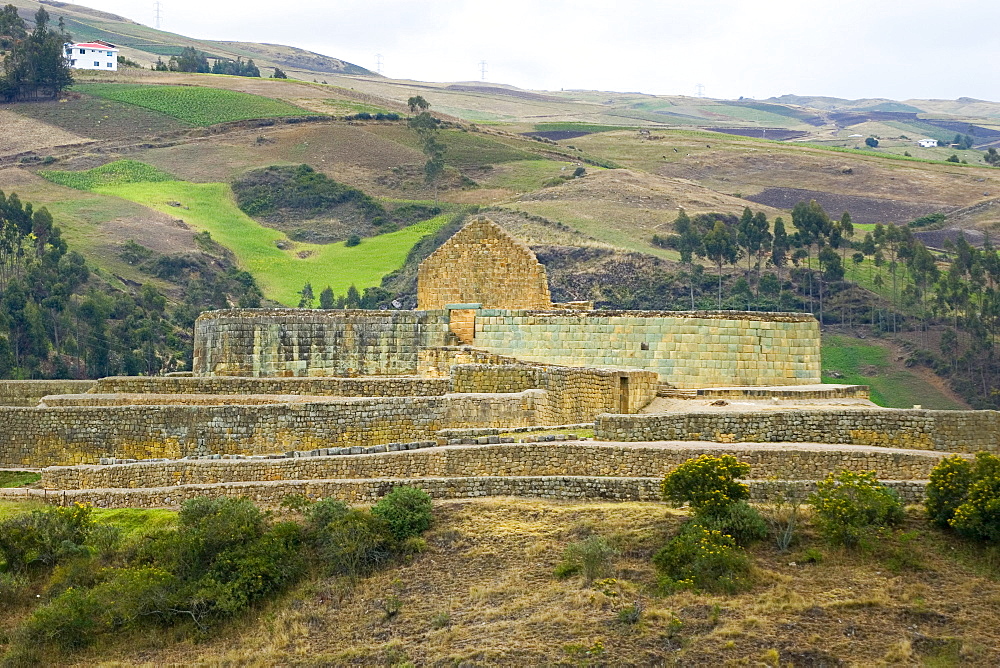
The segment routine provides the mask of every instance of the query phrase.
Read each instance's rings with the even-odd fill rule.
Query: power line
[[[156,0],[155,4],[154,2],[155,20],[156,28],[159,29],[161,28],[161,20],[162,16],[161,11],[162,6],[160,1]]]
[[[383,58],[382,54],[375,54],[376,62],[376,72],[381,75],[383,72]]]
[[[485,82],[485,76],[487,72],[487,61],[481,60],[479,64],[481,71],[481,80]]]

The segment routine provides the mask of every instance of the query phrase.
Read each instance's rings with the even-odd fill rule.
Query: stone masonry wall
[[[442,395],[450,391],[450,383],[446,378],[376,377],[353,378],[333,377],[287,378],[266,378],[219,376],[209,377],[145,377],[108,377],[98,380],[89,392],[97,394],[200,394],[227,395],[237,394],[258,395],[296,395],[352,397],[411,396],[431,396]]]
[[[418,309],[442,309],[451,304],[478,303],[487,308],[514,309],[544,309],[552,306],[545,270],[528,246],[491,221],[479,218],[465,226],[420,264],[418,271]]]
[[[899,450],[876,450],[847,446],[836,449],[794,444],[777,444],[749,447],[703,444],[603,444],[599,442],[561,442],[557,444],[530,443],[469,446],[451,446],[377,454],[281,459],[236,460],[182,460],[98,466],[48,467],[43,472],[42,485],[50,489],[133,488],[271,480],[285,480],[499,476],[580,476],[661,477],[688,459],[704,455],[731,454],[752,465],[752,477],[792,480],[818,480],[837,470],[874,471],[880,479],[924,480],[944,455],[940,453]]]
[[[87,380],[28,380],[26,381],[0,381],[0,406],[35,406],[43,396],[55,394],[68,394],[86,392],[94,386],[95,382]]]
[[[504,496],[542,498],[559,500],[582,499],[605,499],[627,501],[659,501],[661,478],[587,477],[557,476],[535,477],[477,477],[454,478],[275,481],[176,486],[161,488],[63,490],[56,492],[34,489],[0,490],[0,498],[11,500],[32,500],[59,505],[87,503],[103,508],[178,508],[185,500],[201,496],[218,497],[244,497],[263,507],[278,507],[287,496],[298,493],[312,499],[337,498],[349,503],[372,504],[398,486],[407,485],[421,488],[434,499],[473,498]],[[812,481],[748,481],[751,501],[765,501],[779,495],[802,499],[816,489]],[[882,482],[894,489],[905,503],[914,504],[924,500],[925,481],[887,481]]]
[[[648,404],[656,396],[658,381],[656,374],[650,372],[562,367],[546,365],[510,364],[497,365],[483,364],[465,364],[452,367],[452,381],[455,392],[518,392],[536,387],[546,391],[545,401],[540,407],[540,424],[569,424],[593,421],[599,413],[623,411],[637,412]]]
[[[811,384],[820,382],[820,340],[818,324],[812,315],[796,314],[722,312],[595,311],[574,313],[484,310],[477,317],[475,345],[495,353],[528,361],[573,366],[635,368],[658,372],[661,382],[680,388],[716,386],[750,386]]]
[[[712,412],[633,415],[602,415],[597,418],[595,432],[597,439],[612,441],[649,441],[704,440],[722,442],[803,442],[858,445],[971,453],[981,451],[1000,453],[1000,412],[877,409],[826,409],[822,410],[788,410],[765,412]]]
[[[447,312],[346,310],[285,310],[251,309],[206,312],[195,322],[193,370],[197,376],[242,376],[265,377],[312,376],[391,376],[412,374],[416,372],[418,352],[423,347],[448,345],[455,337],[449,330]]]
[[[538,402],[544,401],[544,391],[532,390],[508,395],[454,394],[441,397],[344,398],[335,401],[251,406],[153,406],[145,405],[104,407],[0,408],[0,467],[33,467],[77,463],[94,463],[103,457],[147,459],[164,457],[175,458],[192,454],[258,454],[339,446],[370,445],[431,439],[439,429],[470,426],[475,427],[531,426],[536,424]]]

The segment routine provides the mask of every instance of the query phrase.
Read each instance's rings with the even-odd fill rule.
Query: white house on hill
[[[117,71],[119,50],[115,45],[98,40],[93,42],[64,44],[64,54],[71,68],[78,69]]]
[[[917,142],[919,146],[926,148],[937,147],[938,145],[938,140],[934,139],[922,139]]]

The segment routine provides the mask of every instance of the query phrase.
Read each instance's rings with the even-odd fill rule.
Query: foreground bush
[[[371,510],[372,514],[384,520],[388,525],[395,539],[401,541],[420,534],[427,530],[430,526],[432,517],[432,504],[431,497],[425,492],[417,488],[406,486],[402,486],[394,489],[375,504]]]
[[[931,473],[925,504],[929,517],[940,526],[950,528],[969,538],[986,541],[1000,541],[1000,457],[980,451],[972,461],[958,455],[943,459]]]
[[[617,552],[602,536],[591,536],[586,539],[569,544],[564,551],[563,558],[556,568],[555,575],[561,578],[567,577],[580,573],[588,584],[605,575],[610,568],[610,562]]]
[[[768,536],[769,530],[767,522],[759,511],[744,501],[740,501],[723,506],[712,505],[704,511],[698,514],[698,522],[707,529],[716,530],[733,538],[738,545],[747,546],[764,539]]]
[[[12,517],[0,522],[0,555],[3,559],[7,571],[18,572],[33,566],[52,566],[60,560],[80,553],[93,524],[90,507],[79,503],[66,507],[53,507]]]
[[[149,531],[141,539],[125,541],[115,527],[93,523],[89,507],[53,508],[17,516],[0,524],[0,547],[4,560],[0,575],[0,605],[33,600],[26,597],[29,578],[19,572],[33,565],[36,578],[50,570],[41,604],[20,628],[10,633],[10,650],[2,665],[44,665],[52,652],[66,652],[87,646],[114,633],[181,624],[201,631],[246,612],[251,606],[281,593],[305,574],[309,563],[322,563],[326,572],[350,575],[366,574],[387,563],[399,548],[389,521],[366,510],[351,509],[339,501],[327,500],[305,507],[305,526],[292,522],[276,522],[247,499],[199,498],[184,502],[174,527]],[[428,521],[419,495],[404,491],[383,506],[396,510],[409,537]]]
[[[710,529],[695,520],[684,525],[678,535],[671,539],[652,559],[661,575],[661,585],[667,590],[690,589],[733,594],[747,588],[752,583],[750,558],[736,543],[733,538],[717,530]]]
[[[665,476],[661,488],[662,498],[677,505],[689,504],[698,512],[724,507],[749,498],[749,487],[736,479],[749,475],[751,469],[750,465],[739,461],[733,455],[723,455],[719,457],[704,455],[685,462]]]
[[[830,473],[826,479],[817,483],[817,490],[807,500],[815,509],[815,524],[823,536],[833,543],[853,547],[857,546],[883,529],[900,523],[904,516],[903,506],[895,491],[880,483],[872,471],[860,472],[843,471],[838,474]]]

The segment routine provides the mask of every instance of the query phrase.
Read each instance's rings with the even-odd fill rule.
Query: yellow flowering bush
[[[736,502],[749,498],[749,487],[736,479],[746,477],[750,472],[751,468],[749,464],[739,461],[736,457],[727,454],[717,457],[705,455],[686,461],[664,477],[661,487],[662,499],[677,505],[689,504],[697,511],[728,506]]]
[[[731,536],[709,528],[694,520],[684,525],[679,533],[654,555],[653,562],[661,575],[660,583],[663,588],[669,590],[689,589],[728,593],[735,593],[748,587],[751,583],[751,562],[745,551],[739,547]]]
[[[950,527],[966,537],[988,541],[1000,541],[1000,457],[980,451],[972,461],[957,455],[943,459],[931,473],[925,504],[929,517],[940,526]]]

